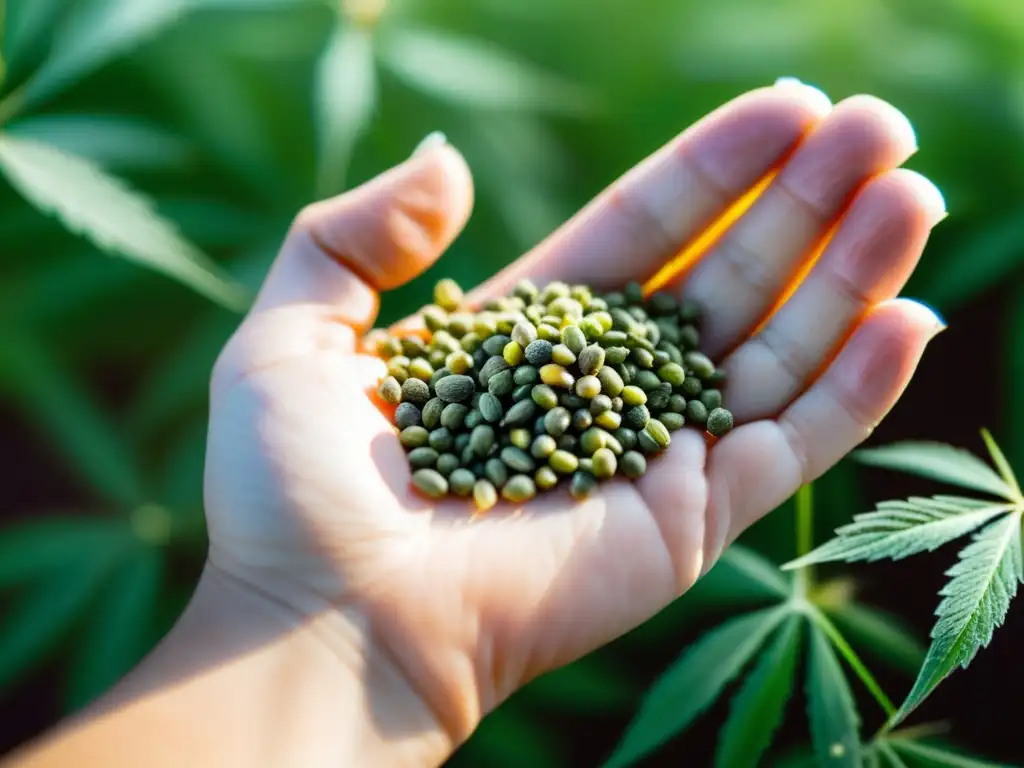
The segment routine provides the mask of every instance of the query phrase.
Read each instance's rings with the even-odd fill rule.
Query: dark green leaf
[[[107,578],[101,587],[96,610],[92,611],[77,641],[73,664],[67,682],[67,708],[78,710],[109,688],[135,665],[152,647],[155,610],[164,573],[164,554],[161,549],[140,543],[132,549]]]
[[[343,191],[348,164],[355,144],[372,119],[377,100],[377,88],[372,36],[367,31],[353,25],[337,25],[319,61],[316,76],[317,112],[319,131],[319,196],[326,197]]]
[[[101,560],[107,559],[123,549],[130,539],[131,533],[124,521],[82,515],[77,517],[50,516],[0,528],[0,589],[6,590],[54,574],[85,552]]]
[[[51,28],[59,17],[62,10],[68,6],[67,0],[23,0],[17,3],[9,3],[5,35],[0,36],[4,46],[6,58],[9,70],[22,69],[30,52],[40,47]]]
[[[768,647],[764,651],[733,701],[728,719],[720,732],[715,764],[720,768],[739,768],[758,765],[783,718],[786,704],[791,694],[799,647],[803,618],[792,614],[780,628]]]
[[[623,675],[615,664],[596,655],[591,654],[567,666],[546,674],[531,683],[518,694],[525,701],[534,702],[538,705],[566,712],[599,713],[620,710],[636,700],[638,692],[628,676]]]
[[[974,540],[960,554],[960,559],[946,574],[952,578],[940,592],[943,598],[936,612],[938,620],[932,631],[932,643],[914,686],[893,719],[893,724],[905,719],[956,667],[966,667],[973,659],[979,649],[987,646],[995,629],[1002,624],[1019,582],[1024,580],[1024,561],[1021,549],[1021,512],[1016,512],[990,524],[974,536]]]
[[[716,700],[728,682],[734,678],[761,647],[765,640],[790,613],[787,607],[773,607],[731,619],[701,637],[672,664],[650,688],[640,708],[613,754],[603,768],[618,768],[635,763],[683,730]]]
[[[877,659],[911,675],[916,675],[925,656],[926,649],[915,637],[912,631],[900,617],[881,610],[852,602],[826,609],[826,613],[849,641]]]
[[[8,128],[8,133],[17,137],[31,139],[51,145],[65,152],[81,157],[99,165],[113,170],[164,169],[180,168],[189,159],[189,147],[185,141],[160,127],[127,117],[79,114],[56,114],[26,118],[18,121]]]
[[[552,736],[552,731],[543,722],[526,716],[507,704],[490,714],[452,761],[452,765],[460,765],[463,757],[467,766],[485,766],[497,768],[560,768],[566,764],[560,757],[560,749]]]
[[[1007,499],[1012,498],[1010,487],[992,468],[970,452],[941,443],[922,441],[910,441],[853,452],[852,457],[865,464],[918,475],[949,484],[993,494]]]
[[[177,279],[208,298],[229,308],[239,310],[246,306],[248,299],[245,293],[224,275],[218,266],[181,237],[174,225],[158,216],[149,201],[89,161],[31,139],[18,139],[8,136],[0,138],[0,165],[11,184],[28,200],[42,211],[56,215],[71,231],[86,237],[101,249],[118,254]]]
[[[78,386],[73,376],[36,341],[28,336],[16,336],[0,331],[0,385],[10,390],[18,402],[49,435],[54,443],[67,457],[75,470],[91,483],[95,490],[116,504],[126,508],[145,502],[144,485],[136,457],[111,426],[108,419]]]
[[[819,627],[812,625],[810,631],[810,642],[807,672],[807,694],[810,728],[818,765],[840,768],[858,768],[861,764],[861,745],[859,735],[860,721],[854,700],[847,680],[829,639]]]

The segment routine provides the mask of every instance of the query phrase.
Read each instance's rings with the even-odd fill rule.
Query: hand
[[[392,426],[371,397],[384,365],[359,351],[358,339],[374,322],[378,294],[411,280],[435,261],[469,217],[473,197],[469,172],[461,156],[448,144],[431,142],[409,160],[348,194],[310,207],[298,217],[252,311],[223,351],[214,372],[206,481],[211,567],[304,617],[326,612],[340,617],[353,665],[385,664],[447,737],[442,752],[463,741],[485,714],[526,681],[595,649],[644,621],[690,587],[742,531],[863,441],[904,390],[927,343],[943,326],[927,308],[895,297],[914,269],[931,228],[945,216],[943,198],[929,181],[899,166],[917,149],[910,123],[894,108],[872,97],[854,97],[832,107],[822,93],[788,81],[745,94],[703,119],[624,176],[545,242],[470,295],[472,301],[508,291],[519,277],[585,282],[610,289],[632,279],[645,281],[772,168],[779,172],[761,197],[693,268],[666,287],[709,308],[702,345],[726,365],[730,383],[726,396],[740,426],[708,450],[703,436],[684,429],[637,484],[613,480],[585,502],[572,501],[565,490],[540,497],[517,511],[504,503],[472,523],[464,500],[430,504],[410,491],[408,466]],[[839,227],[793,298],[761,325],[835,221]]]

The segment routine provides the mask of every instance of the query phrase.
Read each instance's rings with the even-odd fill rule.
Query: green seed
[[[491,458],[486,461],[484,468],[484,473],[487,479],[500,489],[508,481],[508,468],[503,461],[498,458]]]
[[[434,467],[439,458],[439,452],[435,449],[431,447],[417,447],[410,451],[407,457],[410,465],[415,469],[430,468]]]
[[[559,450],[563,450],[575,453],[578,449],[578,437],[569,433],[565,433],[556,438]]]
[[[479,409],[471,409],[464,419],[464,429],[472,430],[484,423],[483,416]]]
[[[647,370],[639,370],[635,378],[635,384],[646,392],[651,392],[657,390],[661,384],[660,380],[654,372]]]
[[[664,412],[659,415],[659,419],[670,432],[681,429],[685,423],[685,419],[683,415],[675,412]]]
[[[544,418],[546,431],[550,435],[557,438],[563,435],[571,426],[572,417],[566,408],[560,406],[552,408],[548,411]]]
[[[501,355],[506,344],[512,340],[510,336],[503,334],[495,334],[486,338],[482,344],[482,348],[486,354],[492,357]]]
[[[436,397],[429,400],[424,406],[421,413],[422,424],[428,429],[434,429],[439,425],[441,416],[446,404],[439,398]]]
[[[639,478],[645,474],[647,467],[647,462],[645,457],[639,452],[630,450],[623,455],[620,464],[623,474],[632,479]]]
[[[387,376],[380,384],[378,388],[378,393],[382,400],[389,404],[396,405],[401,402],[402,394],[402,387],[395,377],[391,376]]]
[[[471,493],[476,482],[476,478],[473,473],[469,469],[459,468],[452,471],[448,478],[450,490],[456,495],[465,497]]]
[[[585,335],[581,329],[575,325],[566,325],[561,332],[561,342],[566,347],[575,355],[579,355],[582,350],[586,347],[587,340]]]
[[[657,419],[651,418],[643,432],[647,434],[662,448],[667,448],[671,442],[671,438],[668,430],[662,422]]]
[[[412,403],[404,402],[399,405],[396,410],[394,420],[395,425],[401,430],[413,426],[420,425],[422,421],[420,409]]]
[[[591,400],[590,406],[589,408],[592,415],[596,416],[606,411],[612,410],[612,400],[607,394],[599,394]]]
[[[513,402],[518,402],[530,398],[532,389],[531,385],[527,384],[515,388],[512,393]]]
[[[480,424],[472,430],[469,446],[478,457],[486,457],[494,444],[496,437],[494,429],[490,425]]]
[[[621,427],[613,431],[613,435],[622,447],[627,451],[635,447],[637,443],[637,434],[635,430],[627,427]]]
[[[482,337],[474,331],[471,331],[461,337],[460,342],[462,349],[470,355],[480,348],[482,343]]]
[[[534,459],[526,451],[514,446],[510,446],[501,450],[500,455],[500,459],[513,471],[522,473],[534,471],[536,465]]]
[[[539,380],[539,374],[537,368],[532,365],[525,365],[516,369],[513,376],[513,381],[517,386],[530,385],[535,385]]]
[[[489,393],[499,398],[506,396],[512,392],[515,386],[514,381],[514,374],[512,370],[506,369],[491,376],[487,384],[487,389]]]
[[[654,363],[654,355],[648,350],[641,347],[637,347],[632,350],[631,355],[636,364],[642,368],[647,369],[651,368]]]
[[[667,382],[674,386],[681,386],[685,379],[685,372],[682,366],[669,362],[661,366],[658,371],[658,376],[665,382]]]
[[[609,430],[613,430],[619,427],[622,422],[622,418],[620,414],[610,410],[608,410],[595,417],[594,422],[597,425]]]
[[[456,454],[460,454],[469,444],[470,434],[466,432],[463,432],[456,435],[454,449]]]
[[[700,396],[700,400],[710,412],[717,408],[721,408],[723,400],[721,391],[717,389],[707,389],[702,392]]]
[[[543,340],[553,345],[559,343],[561,337],[558,325],[544,322],[540,322],[537,326],[538,334],[538,340]]]
[[[469,412],[469,408],[463,404],[457,403],[446,404],[441,413],[439,423],[453,432],[457,431],[463,426],[466,417]]]
[[[621,348],[626,350],[627,355],[629,351],[627,344],[629,337],[628,333],[624,330],[613,330],[605,333],[599,342],[606,348],[606,355],[608,350]],[[628,322],[632,323],[631,318]]]
[[[572,425],[574,429],[581,432],[591,426],[594,420],[589,410],[583,409],[577,409],[572,416]]]
[[[518,426],[527,424],[532,421],[536,414],[537,408],[536,404],[532,400],[523,400],[514,404],[506,413],[499,426]]]
[[[582,453],[589,456],[601,448],[606,447],[607,443],[606,437],[607,433],[603,430],[598,428],[589,428],[580,435],[579,444]]]
[[[597,344],[591,344],[578,353],[577,362],[581,372],[584,376],[597,374],[601,369],[605,362],[606,353],[604,349]]]
[[[726,374],[724,370],[720,369],[716,369],[706,380],[706,382],[709,387],[720,388],[723,386],[726,380]]]
[[[535,497],[536,493],[536,486],[532,478],[527,475],[521,474],[512,476],[502,489],[501,496],[512,503],[523,503]]]
[[[590,473],[583,471],[577,471],[573,475],[570,485],[570,493],[574,499],[581,500],[587,498],[594,490],[597,484],[596,478]]]
[[[600,381],[596,376],[590,375],[585,375],[577,380],[575,390],[577,395],[585,399],[589,400],[601,394],[601,385]]]
[[[534,301],[539,294],[539,290],[533,282],[526,278],[519,279],[513,289],[513,295],[523,299],[528,302]]]
[[[509,431],[509,443],[513,446],[525,451],[529,449],[532,438],[532,434],[530,430],[525,428],[517,428]]]
[[[699,331],[692,325],[682,325],[679,330],[679,346],[686,350],[692,350],[698,347],[700,338]]]
[[[725,408],[717,407],[708,414],[706,427],[708,432],[716,437],[720,437],[729,432],[734,427],[734,421],[732,413]]]
[[[403,402],[411,403],[419,407],[421,407],[430,399],[431,395],[428,384],[424,381],[418,378],[408,378],[402,385],[402,396]]]
[[[622,413],[624,404],[622,398],[617,396],[612,398],[611,399],[612,410],[617,413]]]
[[[412,483],[416,490],[425,495],[432,498],[440,498],[448,494],[449,486],[447,480],[439,473],[432,469],[421,468],[412,473]]]
[[[515,367],[524,361],[524,349],[519,343],[513,340],[507,343],[503,350],[503,356],[505,360],[510,366]]]
[[[440,453],[450,451],[454,445],[454,437],[449,429],[442,427],[432,430],[429,434],[429,445]]]
[[[619,292],[613,292],[605,294],[604,299],[609,308],[616,308],[624,306],[626,302],[625,296]]]
[[[641,430],[646,427],[650,417],[650,412],[646,405],[637,405],[625,411],[624,416],[624,423],[630,428],[636,431]]]
[[[684,363],[686,367],[694,372],[694,374],[703,379],[706,379],[713,374],[715,369],[714,364],[707,356],[700,352],[696,351],[689,351],[684,357]]]
[[[543,490],[549,490],[558,484],[558,477],[554,470],[547,466],[542,466],[537,469],[534,475],[534,481],[537,487]]]
[[[464,350],[460,350],[449,354],[446,358],[445,365],[452,373],[457,375],[465,373],[475,365],[472,356]]]
[[[552,362],[557,365],[562,366],[570,366],[576,362],[576,356],[565,344],[557,344],[552,347]]]
[[[550,386],[564,388],[571,388],[575,382],[575,378],[561,365],[552,363],[543,366],[539,371],[542,382]]]
[[[666,382],[662,382],[658,388],[653,391],[648,393],[648,408],[653,411],[660,411],[667,408],[672,392],[672,385]]]
[[[666,292],[659,291],[650,295],[647,300],[647,309],[652,315],[657,316],[675,315],[678,311],[678,303],[675,298]]]
[[[626,361],[629,355],[630,351],[627,347],[621,346],[608,346],[606,349],[606,364],[610,365],[615,364],[620,364]]]
[[[612,368],[605,366],[596,374],[601,384],[602,392],[611,398],[619,396],[624,388],[624,384],[619,374]]]
[[[401,343],[403,354],[410,358],[420,357],[426,353],[426,347],[422,339],[417,336],[408,336],[401,339]]]
[[[617,460],[615,454],[608,448],[600,448],[592,456],[593,473],[599,479],[606,479],[611,477],[615,474],[617,467]]]
[[[452,372],[446,367],[440,367],[433,373],[429,382],[429,387],[436,391],[436,383],[441,379],[452,374]]]
[[[553,346],[550,341],[542,339],[536,339],[529,344],[525,349],[525,359],[533,366],[539,367],[551,362]]]
[[[456,310],[462,303],[464,296],[462,289],[453,279],[446,278],[436,282],[433,293],[434,303],[441,307],[441,308],[450,312]]]
[[[659,349],[654,352],[654,366],[659,369],[659,374],[661,376],[660,369],[666,365],[672,363],[672,357],[666,350]],[[666,378],[662,375],[663,381]]]
[[[605,331],[600,321],[590,315],[580,319],[579,327],[587,339],[592,342],[601,338]]]
[[[435,467],[439,473],[446,477],[450,477],[452,472],[459,467],[460,463],[458,456],[453,453],[443,453],[437,459]]]
[[[423,358],[417,358],[410,361],[408,369],[410,376],[428,383],[434,371],[434,369],[429,361]]]
[[[453,374],[442,379],[435,385],[435,390],[440,398],[446,402],[462,402],[470,399],[475,391],[476,387],[474,380],[469,376]]]
[[[540,384],[533,387],[531,391],[531,397],[536,404],[545,410],[550,410],[558,405],[558,396],[553,388],[545,384]]]
[[[577,456],[570,451],[559,449],[552,453],[548,460],[549,466],[556,472],[560,474],[570,474],[578,468],[579,461]]]
[[[625,406],[636,406],[645,404],[647,401],[647,394],[640,387],[633,385],[628,385],[623,388],[621,395]]]
[[[473,498],[478,513],[484,513],[493,507],[497,503],[498,497],[495,487],[487,480],[481,479],[476,482],[473,487]]]
[[[701,380],[695,376],[688,376],[684,381],[680,387],[681,391],[686,397],[691,398],[698,397],[702,392],[703,386]]]
[[[687,404],[685,412],[686,419],[692,423],[702,425],[706,424],[709,414],[705,405],[699,400],[690,400]]]
[[[686,401],[684,397],[680,394],[672,394],[669,399],[667,407],[667,410],[676,413],[682,413],[685,411]]]
[[[691,299],[682,301],[678,314],[681,322],[695,324],[699,322],[703,314],[703,309],[699,303]]]
[[[588,406],[588,402],[571,391],[560,393],[559,402],[560,405],[570,410],[575,410],[586,407]]]
[[[639,432],[637,438],[638,447],[646,454],[657,454],[663,449],[646,430]]]
[[[530,447],[530,452],[533,457],[539,460],[545,459],[554,453],[557,448],[557,444],[554,438],[547,434],[543,434],[535,437]]]
[[[504,409],[498,397],[490,393],[485,393],[481,395],[479,408],[484,420],[489,423],[495,423],[500,421],[504,414]]]

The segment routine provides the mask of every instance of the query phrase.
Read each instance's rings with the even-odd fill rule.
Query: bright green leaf
[[[178,19],[188,4],[187,0],[80,0],[59,30],[53,44],[51,55],[28,83],[23,95],[23,104],[28,108],[50,98],[106,63],[131,51]]]
[[[829,639],[819,627],[812,624],[807,671],[807,690],[808,712],[812,738],[819,766],[834,766],[838,768],[858,768],[861,764],[861,745],[859,735],[860,719],[848,682]]]
[[[20,120],[8,127],[7,132],[15,137],[33,140],[54,146],[62,151],[81,157],[106,168],[117,170],[143,170],[180,168],[189,159],[189,146],[184,140],[159,127],[128,117],[76,114],[56,114],[32,117]]]
[[[783,718],[786,704],[791,694],[799,648],[803,618],[792,614],[781,627],[748,676],[733,701],[728,719],[720,732],[715,764],[720,768],[741,768],[758,765]]]
[[[968,757],[948,750],[910,740],[892,738],[887,741],[891,749],[903,755],[914,759],[915,764],[927,768],[1011,768],[1004,765]]]
[[[101,587],[96,609],[91,612],[77,641],[73,664],[67,682],[67,707],[72,710],[77,710],[108,689],[137,663],[152,646],[155,610],[164,573],[164,552],[160,549],[139,543],[112,572]]]
[[[941,443],[924,441],[908,441],[880,447],[856,451],[851,456],[861,463],[927,477],[934,480],[962,487],[994,494],[1004,498],[1012,498],[1010,487],[992,468],[970,452]]]
[[[45,430],[54,444],[67,456],[71,465],[98,492],[115,504],[127,508],[143,503],[146,499],[142,474],[137,458],[109,423],[109,418],[100,411],[87,392],[80,389],[75,379],[40,343],[28,336],[17,336],[0,331],[0,385],[8,389],[19,404],[33,419],[35,424]]]
[[[50,575],[60,570],[84,551],[98,558],[106,558],[123,549],[130,540],[130,531],[122,520],[81,515],[76,517],[62,516],[47,516],[0,528],[0,589],[6,590]]]
[[[911,691],[893,719],[893,724],[903,720],[957,667],[966,667],[974,658],[978,650],[988,645],[995,629],[1002,624],[1019,582],[1024,580],[1024,564],[1021,547],[1021,512],[1016,512],[992,523],[976,534],[973,541],[960,554],[960,560],[945,574],[952,578],[939,593],[943,598],[936,612],[938,620],[931,633],[933,640],[924,663]]]
[[[35,206],[60,218],[69,229],[86,237],[101,249],[120,254],[181,281],[212,300],[232,309],[241,310],[246,304],[245,294],[196,248],[181,237],[174,226],[157,215],[148,200],[132,191],[121,180],[108,175],[93,163],[34,140],[2,136],[0,140],[0,165],[11,184]]]
[[[901,617],[857,603],[850,602],[826,610],[829,617],[848,640],[876,658],[912,675],[916,675],[925,656],[926,649],[914,636]]]
[[[393,73],[410,86],[444,100],[475,109],[539,110],[576,113],[589,111],[592,107],[591,99],[577,86],[548,73],[538,70],[535,66],[491,45],[436,31],[404,27],[381,38],[381,57]]]
[[[816,563],[840,561],[875,561],[886,558],[896,560],[923,552],[929,552],[975,529],[991,519],[1012,509],[1014,505],[950,496],[937,496],[930,498],[912,497],[904,501],[882,501],[873,512],[855,515],[851,523],[836,529],[836,537],[802,557],[783,565],[783,569],[793,569]]]
[[[650,688],[637,714],[627,728],[625,734],[604,768],[619,768],[635,763],[683,730],[715,701],[729,681],[733,679],[762,646],[765,640],[790,613],[787,607],[774,607],[730,619],[701,637],[672,664]]]
[[[87,609],[110,565],[109,553],[91,553],[80,549],[77,558],[67,561],[64,568],[51,574],[47,579],[24,593],[11,609],[5,614],[3,623],[0,627],[0,690],[26,674],[36,665],[42,662],[67,636],[73,624]]]
[[[1014,500],[1019,503],[1022,497],[1021,490],[1013,470],[1001,448],[987,429],[982,429],[981,432],[983,439],[997,469],[1004,480],[1011,490],[1011,495]]]
[[[316,77],[316,101],[319,138],[319,193],[322,198],[344,191],[347,168],[354,146],[371,121],[377,100],[377,88],[372,36],[369,32],[353,25],[345,26],[338,24],[318,62]]]

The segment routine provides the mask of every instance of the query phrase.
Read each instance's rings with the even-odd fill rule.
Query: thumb
[[[314,304],[330,306],[334,315],[358,331],[372,326],[378,307],[377,292],[392,289],[409,281],[430,267],[464,227],[471,211],[473,196],[472,178],[463,157],[439,134],[430,134],[408,160],[345,194],[308,206],[297,217],[255,301],[254,314],[289,304]]]

